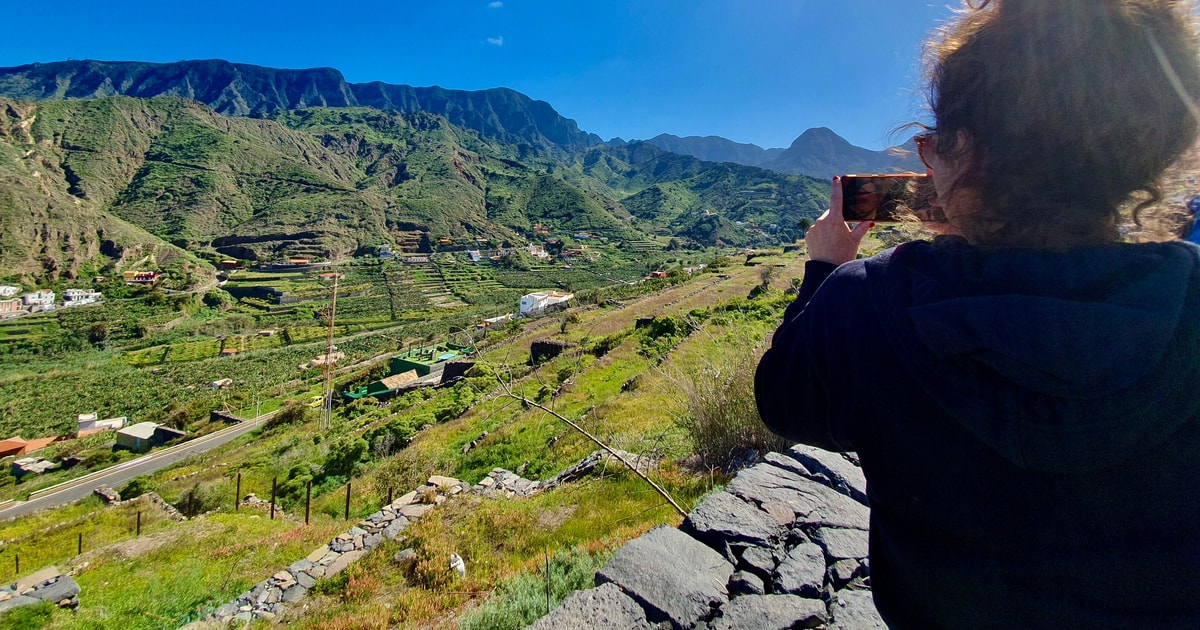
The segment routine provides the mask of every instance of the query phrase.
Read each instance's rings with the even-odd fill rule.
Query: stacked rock
[[[836,628],[846,630],[885,628],[871,600],[867,545],[869,518],[863,474],[852,457],[798,445],[785,455],[770,453],[763,462],[739,472],[724,490],[714,493],[694,509],[679,529],[661,526],[626,544],[596,576],[597,588],[572,594],[555,610],[531,626],[531,630],[585,626],[593,630],[666,627],[682,629],[783,628]]]
[[[539,481],[526,479],[518,474],[502,468],[495,468],[482,480],[470,488],[471,492],[489,497],[517,498],[530,496],[538,492],[580,479],[608,466],[614,466],[613,471],[626,470],[625,465],[616,460],[612,453],[604,450],[597,450],[576,464],[545,480]],[[657,467],[658,462],[652,458],[617,450],[621,457],[639,470],[644,472]]]
[[[424,485],[402,496],[329,542],[315,549],[306,558],[297,561],[241,595],[237,599],[222,606],[209,616],[209,620],[220,623],[247,622],[257,619],[274,619],[305,597],[317,579],[331,577],[340,573],[383,541],[395,539],[409,524],[410,520],[419,518],[451,495],[457,494],[470,487],[461,481],[447,477],[434,476]]]

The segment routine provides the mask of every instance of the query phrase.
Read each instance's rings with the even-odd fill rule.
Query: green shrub
[[[604,553],[592,555],[581,547],[568,551],[558,551],[549,561],[549,603],[547,599],[547,574],[544,564],[537,572],[520,574],[500,584],[493,595],[479,608],[463,617],[459,625],[460,630],[518,630],[527,626],[546,614],[555,607],[572,592],[593,587],[595,573],[608,559],[610,554]]]
[[[687,371],[677,376],[676,395],[680,397],[680,407],[683,411],[677,418],[677,423],[693,442],[695,453],[704,467],[727,470],[730,464],[750,450],[761,452],[786,450],[791,444],[770,432],[761,421],[758,415],[754,392],[754,375],[759,355],[752,344],[744,343],[724,356],[714,357],[703,369]]]
[[[127,500],[132,499],[152,491],[154,488],[147,476],[139,476],[132,479],[122,488],[118,491],[122,500]]]

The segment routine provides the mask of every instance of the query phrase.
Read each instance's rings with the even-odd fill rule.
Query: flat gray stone
[[[364,535],[368,532],[359,527],[355,526],[346,532],[351,538]]]
[[[316,579],[306,572],[300,572],[296,574],[296,579],[297,585],[304,587],[306,589],[310,589],[316,584]]]
[[[821,547],[827,556],[835,560],[854,559],[861,559],[869,556],[869,534],[864,530],[821,527],[812,536],[812,541]]]
[[[725,589],[734,567],[714,550],[673,527],[660,526],[623,546],[608,564],[596,573],[597,584],[615,583],[646,610],[650,622],[668,621],[678,628],[689,628],[729,600]]]
[[[823,601],[790,595],[747,595],[735,599],[721,609],[721,615],[709,623],[710,630],[789,630],[793,628],[813,628],[825,623],[829,617]]]
[[[363,548],[369,550],[377,546],[381,542],[382,538],[380,534],[368,534],[370,535],[364,536],[362,544]]]
[[[864,505],[868,504],[866,480],[862,469],[849,461],[840,454],[805,445],[797,445],[788,450],[788,456],[801,463],[803,467],[815,475],[823,478],[836,490],[856,500]]]
[[[382,532],[382,537],[387,540],[393,540],[408,526],[409,522],[407,518],[403,516],[397,516]]]
[[[829,607],[832,615],[832,620],[828,627],[831,630],[886,630],[887,626],[883,621],[874,605],[872,593],[868,591],[859,591],[843,590],[838,592]]]
[[[765,585],[763,581],[759,576],[747,571],[736,571],[730,579],[727,589],[731,598],[740,595],[760,595],[765,594]]]
[[[864,505],[818,482],[798,476],[794,473],[768,463],[762,463],[740,471],[724,490],[754,504],[779,503],[791,509],[796,516],[795,524],[852,528],[867,530],[869,526],[869,509]]]
[[[407,504],[399,508],[398,512],[408,519],[415,519],[419,518],[435,507],[433,504]]]
[[[753,505],[727,492],[715,492],[693,509],[680,528],[715,549],[722,549],[725,543],[742,543],[762,547],[770,547],[777,544],[784,530],[780,523]]]
[[[844,559],[829,565],[828,569],[830,578],[836,588],[841,588],[852,580],[858,575],[862,567],[859,561],[854,559]]]
[[[42,600],[26,595],[17,595],[0,603],[0,612],[23,606],[31,605],[41,603]]]
[[[313,550],[306,558],[306,560],[312,563],[319,563],[330,550],[328,543]]]
[[[57,604],[58,602],[76,597],[80,592],[80,587],[72,577],[63,574],[55,583],[30,591],[26,595],[45,601],[51,602]]]
[[[340,556],[329,565],[326,571],[326,576],[335,576],[351,564],[359,559],[367,553],[362,550],[357,550],[345,553]]]
[[[304,598],[306,594],[307,589],[303,586],[297,583],[285,591],[282,596],[282,602],[294,603]]]
[[[230,602],[219,607],[212,615],[219,620],[225,620],[234,616],[238,611],[238,606],[236,602]]]
[[[792,550],[777,567],[774,582],[774,592],[812,597],[820,596],[826,569],[823,552],[820,547],[812,543],[803,543]]]
[[[645,613],[639,605],[614,584],[608,583],[596,588],[573,593],[548,615],[527,627],[527,630],[561,630],[565,629],[610,630],[651,630],[655,627],[647,621]]]
[[[314,562],[305,559],[297,561],[288,566],[288,570],[294,574],[305,571],[314,566]]]
[[[761,577],[766,577],[771,576],[774,571],[777,564],[774,554],[769,550],[758,547],[750,547],[743,551],[738,567],[752,571]]]

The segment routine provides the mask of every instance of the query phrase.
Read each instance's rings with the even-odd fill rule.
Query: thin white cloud
[[[499,46],[503,46],[504,42],[503,36],[494,37],[494,38],[490,37],[486,39],[487,43],[492,45]]]
[[[503,8],[503,2],[499,0],[494,1],[489,3],[488,7],[495,9]]]

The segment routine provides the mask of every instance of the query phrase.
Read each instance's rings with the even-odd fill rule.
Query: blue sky
[[[562,114],[604,138],[645,139],[664,132],[679,135],[717,135],[766,147],[785,147],[808,127],[828,126],[856,145],[879,149],[905,139],[888,133],[903,123],[921,119],[920,54],[922,41],[952,14],[945,0],[439,0],[257,2],[253,0],[65,1],[11,3],[5,10],[8,30],[0,45],[0,66],[71,59],[166,61],[215,58],[281,68],[335,67],[351,82],[379,81],[472,90],[504,85],[550,103]]]

